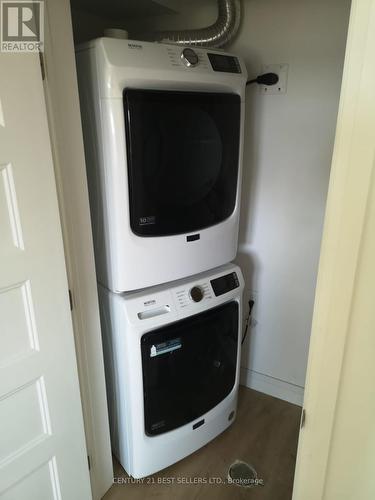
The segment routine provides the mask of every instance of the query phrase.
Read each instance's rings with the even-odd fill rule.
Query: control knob
[[[203,299],[204,295],[204,292],[201,287],[197,286],[194,286],[190,291],[190,295],[191,299],[195,302],[199,302]]]
[[[197,54],[193,49],[189,48],[185,48],[182,52],[181,54],[181,58],[184,63],[187,67],[193,67],[197,65],[199,61],[198,55]]]

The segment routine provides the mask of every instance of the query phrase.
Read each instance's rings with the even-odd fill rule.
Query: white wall
[[[336,120],[350,4],[348,0],[253,0],[245,3],[244,14],[240,34],[229,50],[244,57],[250,75],[257,76],[263,64],[289,63],[287,93],[282,95],[262,95],[254,85],[247,93],[244,167],[240,239],[238,261],[245,272],[248,296],[255,292],[254,318],[257,324],[250,329],[250,338],[243,350],[243,381],[255,388],[297,403],[302,401],[321,236]]]

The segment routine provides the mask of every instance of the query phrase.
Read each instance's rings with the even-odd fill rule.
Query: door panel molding
[[[61,216],[69,287],[71,291],[73,306],[72,314],[78,365],[87,446],[90,459],[90,475],[93,498],[99,500],[113,483],[113,474],[102,347],[101,333],[89,205],[84,151],[76,75],[74,46],[71,22],[70,4],[68,0],[46,0],[45,65],[46,76],[44,84],[45,89],[60,211]]]
[[[0,495],[2,499],[21,498],[36,500],[43,498],[77,498],[88,500],[91,496],[83,422],[71,318],[67,292],[67,281],[60,222],[44,95],[38,53],[0,53],[0,97],[2,104],[0,135],[0,339]]]

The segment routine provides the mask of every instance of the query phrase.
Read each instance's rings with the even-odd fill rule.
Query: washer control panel
[[[221,276],[210,281],[199,283],[182,288],[176,291],[177,302],[181,308],[210,299],[214,296],[218,297],[235,289],[240,286],[239,280],[236,272],[231,272],[231,273]]]
[[[181,308],[184,308],[195,303],[199,303],[208,300],[212,299],[212,289],[209,282],[201,282],[203,283],[198,283],[193,286],[189,286],[188,284],[186,288],[182,288],[176,291],[176,296],[178,304]]]
[[[183,280],[177,281],[173,284],[169,283],[159,285],[142,291],[124,293],[122,297],[118,294],[118,300],[125,300],[128,321],[132,324],[146,324],[152,321],[159,324],[177,321],[180,318],[199,313],[201,311],[215,307],[231,300],[239,300],[244,284],[242,274],[238,267],[233,264],[228,264],[216,270],[203,273]]]
[[[199,286],[194,286],[194,287],[190,289],[189,294],[192,301],[196,302],[200,302],[204,297],[204,293],[203,289]]]
[[[232,290],[239,287],[239,281],[236,272],[232,272],[232,273],[222,276],[211,281],[211,285],[214,292],[215,296],[219,296]]]

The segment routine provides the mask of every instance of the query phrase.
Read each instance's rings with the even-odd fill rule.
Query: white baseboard
[[[245,386],[255,390],[292,403],[301,406],[303,405],[304,389],[303,387],[297,386],[266,375],[247,369],[249,368],[241,367],[240,383]]]

